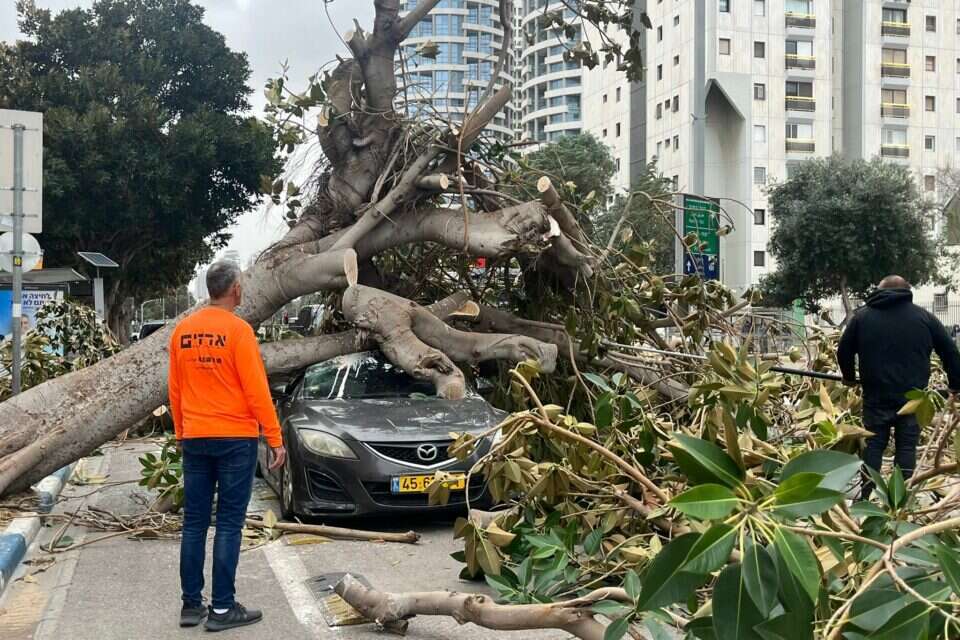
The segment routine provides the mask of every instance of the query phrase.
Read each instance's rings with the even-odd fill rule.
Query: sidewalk
[[[45,571],[33,574],[42,565],[25,565],[27,578],[14,581],[0,600],[0,627],[4,640],[116,640],[186,638],[205,633],[198,629],[180,629],[177,625],[179,611],[178,540],[133,540],[120,536],[54,556],[57,561]],[[311,640],[326,638],[381,640],[386,637],[371,626],[328,628],[305,581],[318,574],[347,571],[364,576],[374,586],[387,591],[434,590],[486,591],[485,585],[458,581],[460,565],[448,556],[459,548],[450,522],[395,522],[394,530],[416,529],[423,537],[419,545],[335,541],[294,547],[281,540],[242,553],[237,581],[238,600],[251,607],[264,609],[263,623],[227,632],[230,639],[281,638],[285,640]],[[559,631],[502,633],[470,625],[462,627],[450,619],[421,617],[412,621],[407,637],[414,640],[477,639],[558,640],[569,636]],[[106,487],[94,492],[96,485],[67,487],[53,512],[71,511],[84,504],[120,513],[135,513],[143,508],[130,497],[134,493],[146,494],[145,490],[132,483]],[[108,475],[108,482],[139,479],[138,455],[157,447],[137,443],[105,448],[105,456],[86,460],[84,469],[88,475]],[[279,509],[271,491],[258,481],[251,510]],[[68,532],[75,544],[104,534],[72,527]],[[39,545],[50,541],[60,526],[46,527],[38,536]],[[48,557],[35,543],[27,559]]]

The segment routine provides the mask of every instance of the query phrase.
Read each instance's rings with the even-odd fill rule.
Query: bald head
[[[908,281],[900,275],[889,275],[882,279],[878,286],[881,289],[910,289],[911,287]]]

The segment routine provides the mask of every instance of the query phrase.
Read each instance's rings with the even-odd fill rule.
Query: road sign
[[[21,266],[24,272],[29,272],[38,267],[42,262],[42,252],[39,243],[35,237],[29,234],[22,234],[22,246],[23,258]],[[0,270],[12,273],[13,267],[21,258],[13,255],[14,241],[14,235],[11,231],[0,235]]]
[[[678,256],[682,255],[682,272],[686,275],[696,274],[707,280],[720,280],[720,243],[718,231],[719,225],[719,205],[713,200],[684,194],[678,201],[682,210],[678,218],[678,228],[682,229],[683,237],[695,232],[701,244],[701,247],[693,247],[690,253],[678,242]]]
[[[23,231],[29,233],[42,233],[42,178],[43,122],[41,113],[0,109],[0,231],[12,230],[14,166],[10,160],[14,155],[14,136],[13,125],[24,125],[23,140],[23,185],[25,189],[23,193]]]

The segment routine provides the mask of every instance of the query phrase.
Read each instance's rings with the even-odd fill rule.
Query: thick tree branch
[[[588,607],[566,606],[561,603],[546,605],[497,605],[489,596],[448,592],[398,594],[380,592],[364,585],[348,574],[335,587],[335,592],[367,618],[388,630],[402,634],[406,632],[411,618],[417,615],[441,615],[454,618],[459,624],[472,623],[489,629],[512,631],[553,628],[562,630],[584,640],[602,640],[606,626],[595,620]]]

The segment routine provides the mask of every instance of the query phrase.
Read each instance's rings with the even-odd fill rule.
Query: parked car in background
[[[131,342],[142,340],[154,333],[166,325],[168,321],[149,321],[142,324],[138,332],[131,335]]]
[[[267,471],[269,454],[266,442],[261,438],[258,467],[280,498],[284,516],[356,516],[380,513],[404,513],[435,510],[444,506],[429,506],[427,488],[439,470],[464,477],[453,486],[447,508],[463,508],[466,502],[465,473],[490,446],[485,440],[464,463],[448,456],[447,450],[452,441],[451,432],[483,433],[502,420],[504,415],[471,390],[461,401],[438,398],[431,383],[418,381],[389,362],[378,352],[367,352],[338,357],[306,368],[281,390],[275,387],[275,397],[288,454],[286,465],[274,472]],[[470,501],[483,501],[485,492],[481,476],[474,476],[470,483]]]

